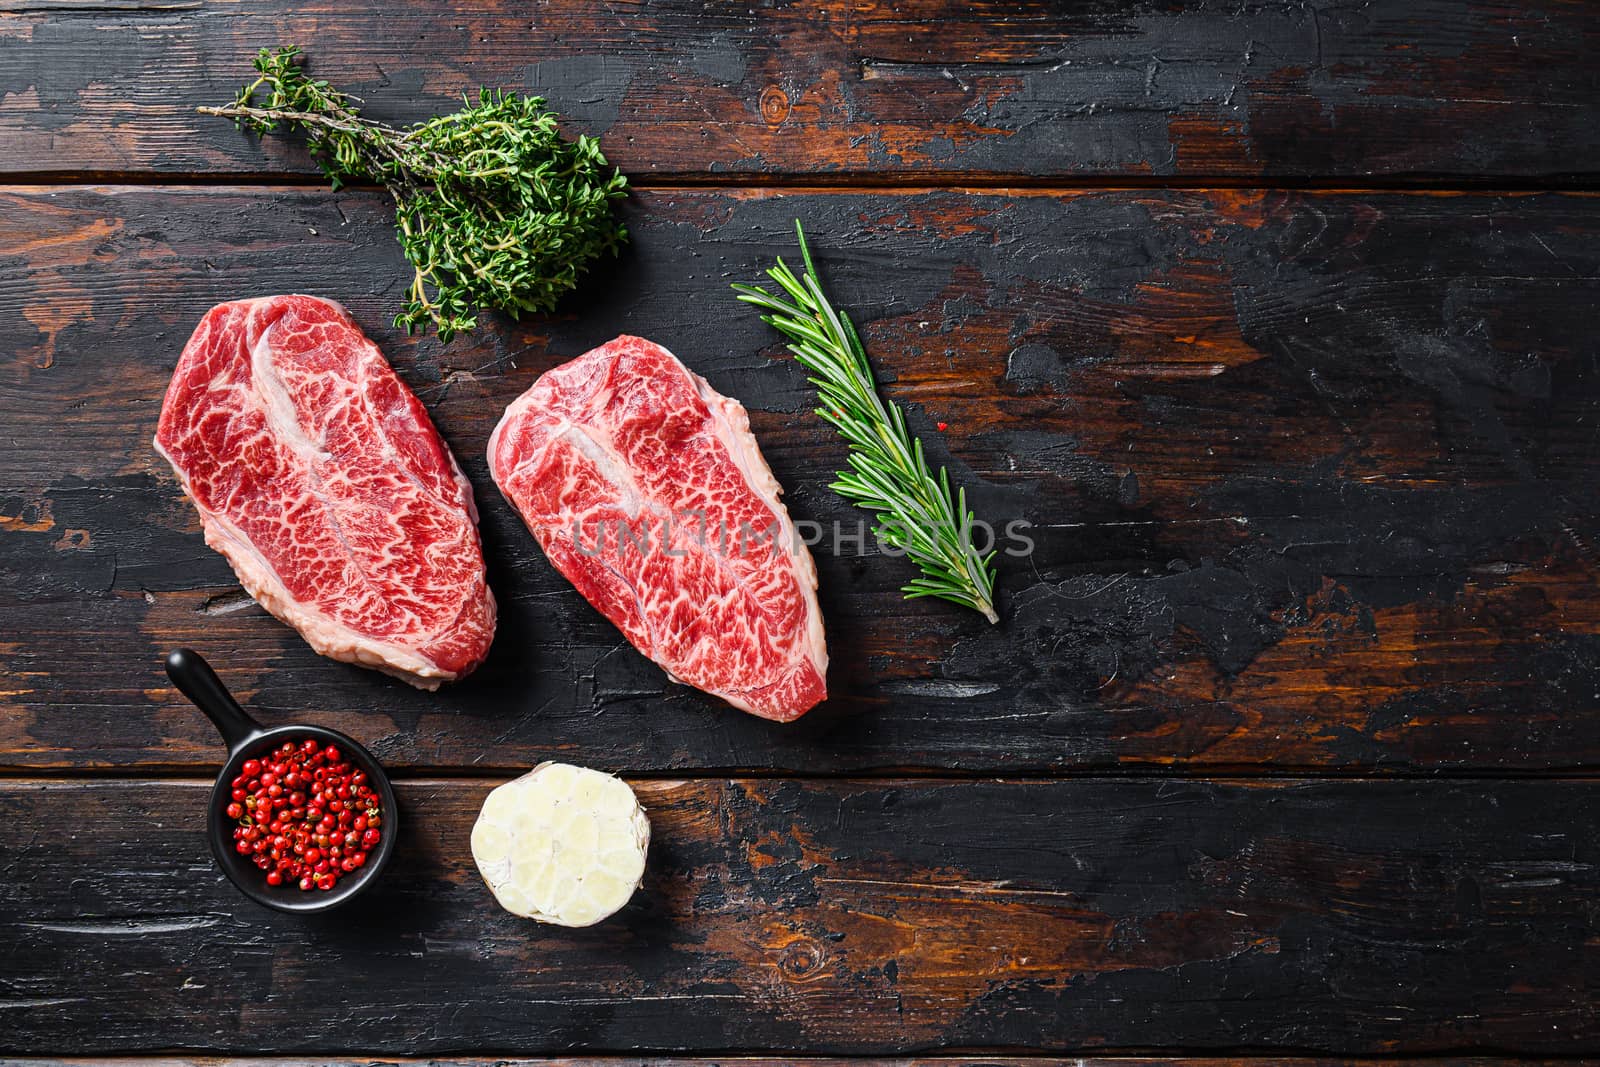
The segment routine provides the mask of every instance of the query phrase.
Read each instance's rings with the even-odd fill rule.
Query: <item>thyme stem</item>
[[[608,165],[596,141],[585,136],[565,141],[541,98],[484,90],[462,110],[399,129],[361,116],[357,99],[307,75],[297,61],[298,47],[260,51],[254,62],[259,78],[243,87],[229,106],[197,108],[199,112],[233,119],[239,127],[262,135],[283,128],[299,132],[336,190],[348,181],[373,181],[385,186],[395,202],[398,240],[415,273],[395,324],[409,331],[433,327],[443,342],[476,326],[478,308],[497,308],[513,316],[549,310],[598,256],[615,253],[628,236],[612,207],[626,192],[626,178]]]

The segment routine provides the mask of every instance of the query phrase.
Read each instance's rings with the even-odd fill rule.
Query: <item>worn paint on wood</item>
[[[0,207],[20,242],[1,255],[0,328],[15,352],[0,381],[0,566],[3,613],[0,761],[13,767],[206,766],[221,756],[211,728],[166,685],[159,658],[175,644],[201,648],[266,720],[319,719],[364,739],[396,767],[516,768],[556,754],[614,769],[770,768],[804,773],[890,767],[1037,770],[1160,766],[1432,770],[1591,767],[1600,756],[1600,533],[1593,431],[1600,409],[1592,308],[1600,304],[1600,199],[1580,195],[1460,196],[1136,191],[1081,195],[653,193],[630,202],[634,246],[557,316],[517,326],[496,321],[452,347],[406,340],[389,327],[403,266],[376,194],[144,189],[11,190]],[[794,216],[806,218],[837,300],[856,314],[890,393],[989,520],[1031,522],[1032,556],[1000,559],[1000,627],[948,605],[900,599],[908,565],[831,539],[817,550],[834,660],[830,703],[787,730],[756,721],[664,679],[557,576],[485,475],[482,450],[501,409],[544,369],[624,330],[657,339],[745,404],[797,518],[852,531],[861,517],[825,487],[843,456],[794,363],[725,287],[792,249]],[[216,300],[297,289],[344,300],[420,393],[477,485],[502,627],[489,663],[472,679],[432,695],[318,656],[239,592],[149,441],[168,374],[193,323]]]
[[[196,105],[224,103],[250,75],[249,61],[259,48],[298,42],[312,51],[316,73],[365,98],[373,115],[409,122],[458,105],[462,93],[485,85],[545,94],[575,130],[599,135],[609,156],[638,178],[717,179],[799,173],[832,179],[967,175],[1162,177],[1557,177],[1595,173],[1600,154],[1600,18],[1582,3],[1467,4],[1442,0],[1336,0],[1314,4],[957,2],[903,5],[800,0],[747,7],[701,2],[622,6],[563,0],[529,9],[509,0],[392,4],[375,0],[317,0],[286,7],[272,0],[139,0],[88,7],[60,0],[5,0],[0,37],[0,172],[308,173],[306,154],[275,139],[262,148],[223,120],[194,114]]]
[[[249,1064],[305,1067],[341,1055],[454,1053],[485,1067],[496,1050],[571,1054],[549,1063],[844,1067],[834,1056],[1002,1048],[1039,1057],[947,1056],[898,1064],[1325,1067],[1349,1054],[1428,1055],[1450,1051],[1595,1054],[1596,782],[1600,748],[1600,475],[1596,471],[1600,199],[1451,190],[1592,185],[1600,152],[1600,18],[1585,4],[1335,0],[1303,5],[990,3],[901,5],[784,0],[751,9],[712,4],[274,3],[269,0],[0,0],[0,172],[28,181],[130,180],[144,187],[0,189],[0,1039],[0,1051],[94,1056],[172,1050],[291,1054]],[[499,410],[543,369],[623,330],[651,335],[745,403],[797,517],[852,529],[857,516],[824,487],[842,457],[791,361],[725,288],[791,248],[796,213],[815,236],[832,289],[861,322],[888,389],[987,517],[1033,522],[1034,554],[1002,565],[1000,629],[946,605],[900,601],[906,567],[853,546],[818,553],[835,662],[832,702],[791,728],[771,727],[666,682],[554,574],[489,483],[480,456]],[[477,484],[503,628],[479,676],[432,696],[318,657],[241,593],[148,444],[166,377],[199,314],[218,300],[293,288],[344,300],[427,402]],[[448,108],[478,83],[539,92],[646,188],[627,208],[636,244],[555,317],[487,328],[448,349],[389,330],[402,268],[379,195],[326,192],[291,139],[256,140],[192,109],[231,97],[256,49],[291,40],[310,46],[315,68],[399,123]],[[263,719],[323,721],[360,736],[402,771],[407,824],[395,869],[359,912],[304,921],[259,911],[222,881],[201,842],[204,781],[111,778],[108,772],[190,774],[221,757],[213,731],[167,687],[158,659],[175,643],[202,647]],[[635,772],[657,828],[647,886],[619,918],[589,932],[542,929],[499,912],[469,866],[466,833],[489,780],[552,755]],[[949,780],[660,779],[736,769],[834,775],[932,769]],[[1337,182],[1435,187],[1440,195],[1268,192]],[[1148,1049],[1247,1054],[1223,1060],[1042,1058]],[[1215,780],[1221,769],[1260,777],[1323,768],[1352,780]],[[995,771],[1074,780],[981,781]],[[1074,195],[1052,186],[1136,187]]]
[[[214,870],[200,831],[208,782],[0,782],[0,905],[7,951],[0,955],[0,1049],[75,1052],[152,1049],[425,1053],[468,1046],[525,1051],[758,1049],[863,1052],[949,1048],[1318,1048],[1334,1053],[1416,1052],[1463,1047],[1578,1052],[1600,1049],[1590,937],[1600,879],[1595,782],[1256,782],[1093,780],[1060,783],[716,781],[638,783],[655,828],[645,888],[614,920],[584,931],[542,927],[497,911],[471,866],[465,841],[489,783],[453,779],[401,783],[405,831],[386,880],[346,914],[292,918],[249,904]]]

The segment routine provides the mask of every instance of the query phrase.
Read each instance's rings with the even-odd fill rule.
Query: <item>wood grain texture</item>
[[[790,174],[831,178],[967,175],[1280,178],[1445,176],[1464,179],[1593,175],[1600,160],[1600,17],[1591,5],[1560,0],[1508,3],[1449,0],[1332,0],[1315,4],[978,2],[854,3],[837,0],[783,0],[748,8],[693,0],[645,5],[559,0],[530,9],[511,0],[391,4],[375,0],[317,0],[288,7],[274,0],[137,0],[88,6],[60,0],[4,0],[0,35],[0,173],[307,173],[305,153],[274,140],[264,147],[193,108],[230,99],[259,48],[298,41],[312,50],[317,73],[366,98],[375,116],[408,122],[451,107],[480,84],[541,93],[580,131],[599,134],[610,157],[639,179]]]
[[[397,768],[520,768],[556,754],[615,770],[772,769],[805,773],[891,768],[1033,771],[1163,767],[1522,771],[1593,767],[1600,758],[1600,469],[1594,465],[1600,390],[1591,308],[1600,305],[1600,198],[1577,195],[1481,196],[1131,192],[1069,195],[656,193],[628,205],[635,245],[558,316],[517,325],[494,322],[448,349],[388,329],[403,265],[376,195],[141,188],[4,191],[0,208],[20,242],[1,252],[0,478],[1,762],[9,767],[208,766],[221,757],[213,732],[160,675],[166,648],[194,645],[269,722],[309,717],[355,734]],[[222,299],[300,289],[345,301],[424,399],[477,486],[502,626],[488,664],[468,681],[432,695],[316,655],[240,593],[224,561],[203,545],[194,513],[148,442],[176,353],[205,308]],[[625,330],[665,343],[721,390],[742,399],[796,516],[830,531],[816,550],[833,657],[830,703],[788,729],[759,722],[665,680],[554,572],[486,476],[482,450],[501,409],[543,370]],[[891,394],[990,522],[1029,521],[1033,554],[1000,560],[1001,626],[950,606],[900,599],[908,565],[832,535],[861,519],[825,487],[843,456],[795,365],[725,287],[791,250],[794,216],[805,217],[839,303],[855,312]]]
[[[498,911],[470,865],[465,841],[488,782],[414,779],[399,786],[406,830],[385,881],[346,914],[294,919],[247,903],[214,869],[200,834],[206,781],[0,783],[0,919],[7,950],[0,958],[0,1050],[85,1054],[175,1047],[228,1052],[640,1051],[898,1052],[947,1048],[1324,1050],[1331,1055],[1476,1050],[1594,1054],[1600,1047],[1594,924],[1600,881],[1595,782],[1308,782],[1246,785],[1209,781],[1086,780],[1051,784],[744,780],[640,783],[655,828],[645,888],[612,922],[583,931],[541,927]]]

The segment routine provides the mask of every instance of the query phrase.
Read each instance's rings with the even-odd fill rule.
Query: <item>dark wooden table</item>
[[[276,1054],[300,1064],[347,1056],[868,1056],[1291,1056],[1600,1054],[1600,181],[1600,10],[1581,2],[1055,3],[548,3],[223,0],[0,0],[0,990],[0,1053],[66,1056]],[[830,702],[796,725],[774,727],[668,682],[556,575],[488,480],[482,453],[499,411],[543,370],[621,331],[653,337],[744,403],[797,517],[853,529],[859,515],[825,487],[843,457],[796,365],[726,288],[792,248],[793,217],[805,219],[837,299],[856,314],[888,390],[989,519],[1032,522],[1035,552],[1001,562],[999,627],[945,604],[901,600],[905,563],[851,547],[817,557],[833,658]],[[435,695],[319,657],[244,596],[149,442],[167,377],[194,322],[215,301],[286,290],[344,301],[423,398],[478,488],[501,631],[485,668]],[[393,331],[402,267],[381,193],[328,191],[294,143],[251,139],[193,108],[229,98],[257,48],[290,42],[387,120],[420,119],[482,83],[541,92],[633,177],[632,246],[552,317],[490,324],[448,347]],[[407,825],[394,869],[362,908],[317,920],[280,916],[245,902],[214,869],[200,832],[218,738],[163,678],[161,654],[180,643],[203,650],[263,720],[324,722],[367,741],[395,771]],[[617,919],[587,931],[541,927],[500,912],[472,870],[466,832],[487,789],[547,757],[618,771],[635,782],[657,828],[645,888]]]

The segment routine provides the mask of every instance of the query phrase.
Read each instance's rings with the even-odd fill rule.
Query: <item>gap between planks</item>
[[[716,1064],[720,1067],[786,1067],[793,1064],[820,1067],[843,1064],[894,1067],[1007,1067],[1018,1064],[1070,1067],[1136,1067],[1234,1067],[1241,1064],[1282,1067],[1372,1067],[1403,1064],[1478,1066],[1592,1063],[1592,1056],[1556,1053],[1533,1057],[1484,1050],[1370,1055],[1334,1058],[1314,1053],[1280,1053],[1252,1049],[1185,1051],[1097,1049],[1083,1056],[1013,1048],[959,1048],[918,1055],[816,1054],[773,1055],[770,1051],[733,1051],[692,1055],[679,1052],[660,1054],[577,1051],[546,1057],[479,1051],[429,1056],[354,1053],[273,1055],[197,1053],[190,1051],[121,1054],[99,1057],[0,1057],[0,1067],[71,1067],[126,1064],[156,1067],[302,1067],[313,1064],[340,1067],[424,1064],[434,1067],[550,1067],[579,1063],[607,1067],[689,1067],[696,1064]]]
[[[610,771],[626,781],[641,783],[685,783],[715,781],[794,782],[827,785],[934,787],[953,784],[1054,785],[1073,783],[1146,781],[1201,782],[1240,787],[1285,787],[1334,783],[1501,782],[1589,785],[1600,782],[1600,775],[1591,770],[1514,772],[1479,769],[1456,773],[1376,773],[1369,771],[1311,771],[1273,767],[1257,769],[1207,768],[1121,772],[1089,769],[1051,774],[905,770],[878,772],[802,773],[710,768],[695,768],[679,772],[661,771],[635,772],[623,767]],[[0,787],[27,786],[164,783],[182,786],[210,786],[221,769],[220,762],[213,771],[196,765],[167,767],[29,768],[0,768]],[[526,773],[526,765],[487,769],[458,767],[387,770],[390,782],[419,788],[491,782]]]
[[[1600,174],[1559,174],[1539,178],[1439,176],[1392,176],[1353,181],[1349,178],[1237,176],[1089,176],[1079,177],[949,173],[803,175],[731,172],[727,174],[664,175],[628,175],[630,191],[689,191],[734,192],[755,190],[789,193],[847,192],[852,193],[904,193],[951,192],[981,194],[1015,191],[1042,195],[1146,190],[1199,191],[1218,189],[1248,191],[1310,191],[1353,195],[1389,193],[1456,195],[1530,194],[1551,192],[1600,193]],[[0,173],[0,187],[65,187],[98,185],[196,187],[219,189],[252,188],[327,188],[327,178],[312,172],[109,171],[48,171]],[[340,190],[380,190],[376,183],[347,183]]]

